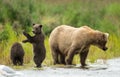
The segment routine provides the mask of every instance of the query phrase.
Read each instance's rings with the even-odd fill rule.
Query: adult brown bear
[[[86,65],[85,62],[86,59],[89,51],[90,46],[93,45],[97,46],[101,49],[105,51],[106,49],[107,51],[107,49],[106,45],[109,34],[108,33],[104,33],[97,30],[94,30],[87,26],[83,26],[78,28],[76,28],[69,26],[65,25],[61,25],[61,26],[56,27],[52,32],[50,35],[49,41],[51,50],[52,51],[53,61],[54,59],[54,64],[64,64],[71,65],[72,63],[73,58],[75,54],[79,54],[80,56],[81,61],[80,59],[80,61],[82,66],[85,66]],[[60,61],[59,59],[60,57]]]
[[[32,36],[25,32],[22,33],[28,38],[22,42],[24,42],[24,43],[28,42],[32,44],[33,46],[34,57],[34,61],[36,65],[36,67],[41,67],[41,65],[44,60],[46,55],[46,51],[45,47],[44,42],[45,37],[42,31],[42,25],[38,24],[33,24],[33,33],[36,35]]]

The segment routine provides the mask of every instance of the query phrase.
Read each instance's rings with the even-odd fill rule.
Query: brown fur
[[[54,29],[50,35],[49,42],[50,42],[50,46],[52,53],[52,55],[54,60],[54,64],[72,64],[72,61],[75,54],[79,54],[80,56],[81,61],[80,61],[83,67],[84,66],[86,65],[85,62],[86,59],[89,51],[90,46],[93,45],[97,46],[102,49],[105,50],[107,50],[106,44],[107,42],[107,38],[108,38],[107,34],[96,30],[94,30],[87,26],[84,26],[79,28],[75,28],[70,26],[65,25],[59,26]],[[59,58],[60,56],[60,60]]]
[[[44,40],[45,38],[43,33],[42,32],[42,25],[37,24],[33,24],[33,32],[35,35],[34,36],[30,36],[28,33],[24,32],[23,33],[27,38],[28,39],[23,41],[24,43],[28,42],[32,43],[33,47],[34,55],[34,61],[36,65],[36,67],[41,67],[41,64],[45,58],[46,54],[46,50],[44,44]]]
[[[22,45],[19,43],[17,42],[13,44],[11,48],[10,57],[14,65],[23,65],[24,51]]]

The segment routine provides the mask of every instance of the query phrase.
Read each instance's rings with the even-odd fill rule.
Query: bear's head
[[[105,51],[109,48],[106,47],[106,44],[108,40],[109,34],[107,33],[98,32],[97,36],[93,38],[96,38],[96,45],[101,49]]]
[[[33,33],[36,34],[41,34],[42,30],[41,27],[42,29],[42,25],[40,24],[33,24]]]

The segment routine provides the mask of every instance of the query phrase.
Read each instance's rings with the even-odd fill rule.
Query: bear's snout
[[[108,48],[107,47],[103,47],[103,49],[105,52]]]

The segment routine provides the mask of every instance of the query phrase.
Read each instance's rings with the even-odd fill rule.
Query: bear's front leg
[[[24,32],[23,31],[24,36],[26,36],[29,40],[31,37],[28,33]]]
[[[24,43],[29,42],[29,40],[27,39],[22,41]]]
[[[72,65],[73,58],[74,56],[74,52],[75,52],[74,48],[71,48],[68,52],[68,53],[65,59],[66,65]]]
[[[85,50],[87,51],[82,51],[80,54],[80,60],[81,64],[83,67],[87,65],[85,62],[87,57],[88,53],[89,50]]]
[[[27,39],[22,41],[23,43],[30,42],[30,43],[34,42],[34,41],[33,37],[28,34],[29,33],[23,32],[24,36],[28,37],[27,38]]]

